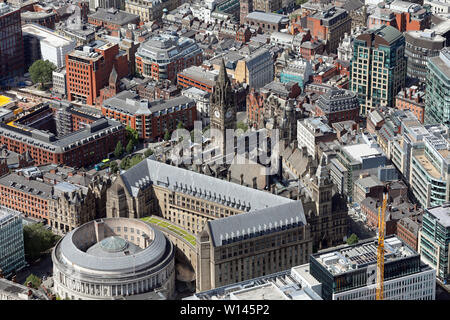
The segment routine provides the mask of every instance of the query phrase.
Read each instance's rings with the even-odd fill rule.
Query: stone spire
[[[217,82],[223,85],[226,84],[230,84],[230,81],[227,73],[226,70],[225,62],[223,58],[222,57],[221,64],[221,65]]]
[[[225,62],[223,58],[222,59],[221,66],[218,78],[216,82],[216,86],[213,93],[211,97],[213,103],[220,105],[226,109],[231,101],[231,83],[226,71]]]
[[[112,70],[110,74],[109,81],[110,85],[112,82],[112,84],[116,84],[118,79],[118,75],[116,70],[113,64]]]
[[[325,156],[323,153],[320,162],[320,164],[317,169],[316,173],[317,181],[318,185],[322,185],[326,183],[324,182],[329,179],[329,174],[328,170],[326,166],[326,161]]]

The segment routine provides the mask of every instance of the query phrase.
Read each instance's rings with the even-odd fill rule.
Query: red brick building
[[[239,28],[236,33],[236,41],[239,41],[245,43],[249,42],[252,35],[252,33],[249,28],[248,26],[243,26]]]
[[[198,66],[192,66],[178,73],[177,77],[177,81],[178,85],[184,87],[184,88],[195,87],[202,90],[212,93],[218,76],[218,74]]]
[[[306,41],[301,44],[300,49],[300,53],[301,57],[307,60],[311,60],[314,56],[318,54],[322,54],[325,48],[324,44],[321,42],[316,40],[312,40],[310,41]]]
[[[97,8],[96,12],[88,16],[88,23],[97,26],[104,28],[110,31],[116,31],[120,30],[120,28],[129,26],[127,24],[132,24],[139,25],[140,19],[139,15],[135,15],[127,12],[118,10],[115,8],[111,8],[105,9],[101,8]]]
[[[21,212],[27,216],[39,219],[48,219],[49,213],[49,202],[51,199],[52,193],[51,195],[52,187],[42,182],[34,180],[29,180],[22,176],[13,173],[0,178],[0,204],[7,207]]]
[[[21,13],[21,18],[22,24],[38,24],[47,28],[54,30],[55,28],[55,23],[57,22],[58,18],[56,13],[52,11],[51,10],[47,12],[42,10],[43,11],[26,11]]]
[[[351,18],[348,12],[344,9],[332,6],[322,11],[307,16],[306,21],[306,26],[311,32],[312,37],[326,41],[327,45],[327,51],[330,53],[335,53],[339,45],[340,40],[345,36],[345,33],[350,34],[351,32]]]
[[[257,128],[263,119],[264,107],[264,97],[258,90],[257,92],[253,87],[247,96],[246,101],[247,111],[247,115],[248,123],[252,126]]]
[[[397,236],[410,246],[412,248],[416,250],[418,249],[418,233],[420,228],[422,224],[422,215],[417,215],[419,216],[406,217],[399,220],[397,224]]]
[[[410,88],[406,88],[400,91],[397,95],[395,99],[395,108],[402,110],[409,110],[413,112],[421,123],[424,123],[425,105],[424,97],[425,95],[424,91],[419,91],[416,86],[411,86]]]
[[[74,167],[84,167],[99,162],[113,152],[119,139],[124,145],[126,141],[125,127],[118,122],[95,117],[81,113],[69,106],[57,106],[48,104],[37,110],[14,122],[14,126],[0,123],[0,144],[4,144],[8,150],[21,154],[28,151],[36,165],[49,164],[63,164]],[[31,123],[30,119],[34,119]]]
[[[97,99],[100,95],[100,90],[108,84],[110,76],[114,66],[117,73],[117,78],[120,79],[129,74],[127,56],[123,51],[119,50],[119,45],[103,42],[105,41],[97,40],[84,47],[78,47],[72,52],[66,55],[67,96],[69,101],[79,100],[89,105],[95,105]]]
[[[9,167],[8,169],[7,159],[5,158],[0,158],[0,177],[4,175],[9,173]]]
[[[379,7],[369,16],[367,22],[368,28],[376,28],[382,25],[388,25],[397,29],[401,32],[422,30],[430,28],[432,15],[430,11],[416,3],[398,0],[396,0],[388,4],[381,2]]]
[[[414,249],[417,249],[418,237],[418,232],[422,223],[422,212],[416,209],[416,206],[397,197],[394,201],[387,206],[385,214],[386,218],[386,235],[390,235],[395,234]],[[366,225],[373,229],[378,229],[378,208],[381,204],[381,202],[369,197],[363,200],[360,204],[362,214],[366,216]]]
[[[156,141],[163,138],[166,132],[171,132],[176,129],[180,121],[186,129],[191,130],[194,125],[194,121],[197,120],[197,113],[195,101],[184,96],[176,97],[166,101],[160,100],[150,101],[146,99],[142,99],[134,92],[128,91],[124,91],[113,97],[104,101],[101,109],[104,116],[111,119],[114,119],[138,131],[140,138],[149,141]]]

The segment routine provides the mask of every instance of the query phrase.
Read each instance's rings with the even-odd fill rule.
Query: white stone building
[[[27,24],[22,26],[22,32],[24,37],[29,36],[38,39],[40,46],[39,45],[41,60],[48,60],[54,64],[58,68],[65,66],[65,58],[66,54],[74,50],[76,43],[75,41],[62,36],[51,30],[36,24]],[[24,48],[26,52],[29,48]]]

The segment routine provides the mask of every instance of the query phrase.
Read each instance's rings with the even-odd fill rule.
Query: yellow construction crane
[[[384,296],[384,249],[385,227],[385,211],[388,197],[387,193],[384,193],[383,198],[382,205],[379,209],[378,216],[378,238],[377,261],[377,272],[376,293],[376,300],[383,300]]]

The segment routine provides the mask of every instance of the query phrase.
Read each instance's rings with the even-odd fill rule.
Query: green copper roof
[[[100,243],[100,247],[106,251],[111,252],[117,252],[124,251],[128,246],[128,242],[120,237],[116,236],[112,236],[102,240]]]

